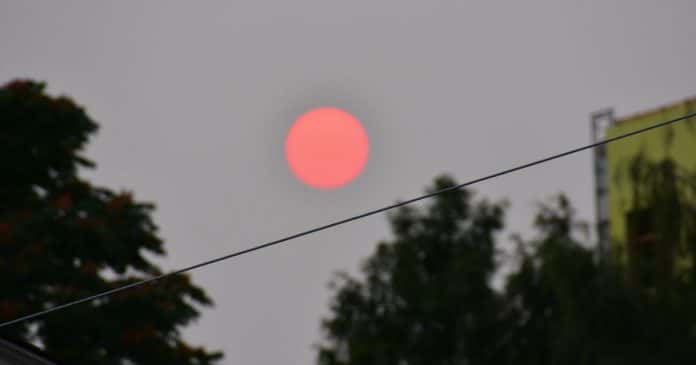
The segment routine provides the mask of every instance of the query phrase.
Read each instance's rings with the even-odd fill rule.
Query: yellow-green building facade
[[[626,178],[626,171],[632,160],[641,153],[645,160],[656,162],[669,158],[681,169],[696,173],[696,117],[607,144],[596,150],[594,157],[595,192],[597,209],[597,227],[600,244],[600,256],[611,257],[622,263],[629,262],[627,243],[631,234],[628,230],[631,226],[628,221],[634,205],[633,198],[634,187],[630,179]],[[593,137],[597,140],[616,136],[660,122],[680,117],[689,114],[696,113],[696,97],[695,97],[623,118],[614,118],[612,110],[606,110],[592,115]]]

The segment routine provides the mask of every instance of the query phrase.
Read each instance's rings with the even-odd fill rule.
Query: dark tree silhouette
[[[14,81],[0,88],[0,270],[0,320],[5,321],[75,299],[126,284],[161,272],[149,257],[165,255],[163,243],[151,218],[153,205],[134,200],[131,194],[94,186],[78,176],[79,169],[95,166],[79,153],[98,126],[82,109],[67,97],[51,97],[44,92],[44,84],[30,81]],[[215,363],[221,354],[187,344],[181,337],[180,330],[199,316],[199,307],[211,305],[211,301],[203,290],[191,283],[188,276],[180,275],[156,285],[147,285],[29,321],[3,328],[0,334],[40,343],[49,354],[69,364],[177,364],[186,365]]]
[[[611,364],[674,364],[693,363],[696,359],[696,285],[694,278],[694,237],[696,177],[678,169],[669,161],[650,162],[638,159],[631,164],[635,192],[634,209],[648,211],[640,235],[631,235],[642,244],[662,245],[665,253],[655,250],[646,258],[651,264],[634,265],[636,260],[599,261],[582,233],[586,226],[577,220],[570,202],[562,195],[540,206],[534,222],[536,234],[530,241],[519,239],[517,267],[508,278],[504,289],[500,293],[489,289],[488,280],[496,265],[493,260],[495,233],[503,227],[503,206],[495,204],[471,204],[470,193],[463,191],[439,196],[425,209],[403,208],[389,218],[395,239],[380,244],[363,266],[363,279],[341,274],[336,281],[330,317],[323,322],[325,341],[319,348],[318,361],[320,365],[377,364],[550,364],[606,365]],[[438,179],[436,189],[455,184],[449,179]],[[653,276],[654,280],[635,280]]]
[[[502,227],[503,205],[482,201],[474,203],[469,192],[463,189],[437,196],[426,208],[403,207],[390,217],[394,241],[380,243],[375,252],[363,265],[364,281],[342,274],[336,280],[336,294],[331,308],[332,314],[323,324],[327,342],[320,347],[319,362],[324,365],[355,364],[367,365],[396,364],[496,364],[498,353],[494,347],[500,333],[497,319],[499,302],[488,283],[494,268],[494,236]],[[433,190],[453,185],[453,181],[445,176],[436,180]]]
[[[624,284],[619,272],[612,267],[598,264],[593,251],[583,246],[577,237],[577,231],[586,226],[575,219],[574,210],[565,196],[559,195],[549,204],[542,204],[535,221],[538,236],[530,242],[519,241],[520,268],[508,278],[505,294],[507,306],[506,315],[508,330],[505,344],[506,364],[636,364],[645,359],[645,351],[636,352],[633,346],[646,340],[641,323],[645,310]]]

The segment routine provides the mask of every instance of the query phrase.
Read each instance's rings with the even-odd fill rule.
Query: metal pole
[[[608,192],[609,176],[607,162],[607,153],[606,144],[593,148],[593,168],[595,188],[596,227],[598,243],[598,256],[600,261],[604,261],[610,256],[609,235],[610,229]],[[591,114],[591,134],[592,142],[596,142],[604,138],[606,128],[614,124],[614,114],[613,109],[609,108]]]

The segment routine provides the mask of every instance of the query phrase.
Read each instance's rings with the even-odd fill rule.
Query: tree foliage
[[[394,239],[380,244],[363,266],[363,277],[358,279],[342,273],[334,284],[335,291],[330,315],[323,323],[325,340],[319,349],[318,362],[323,365],[374,364],[612,364],[681,364],[696,361],[696,293],[693,272],[696,266],[686,266],[663,278],[657,289],[632,280],[635,270],[654,270],[643,266],[636,268],[629,262],[599,260],[587,239],[585,225],[576,218],[572,205],[565,196],[559,195],[547,204],[541,204],[534,220],[535,236],[529,240],[518,239],[517,267],[507,278],[503,290],[491,290],[488,280],[499,265],[512,265],[508,260],[494,260],[496,233],[503,228],[504,205],[484,203],[472,204],[469,191],[438,196],[426,209],[404,208],[389,217]],[[676,171],[669,161],[656,162],[636,161],[632,167],[638,196],[637,206],[659,206],[650,212],[656,245],[666,240],[675,240],[673,253],[693,257],[694,202],[685,188],[695,186],[696,178]],[[440,178],[434,188],[455,184],[451,180]],[[667,182],[677,179],[678,188]]]
[[[117,192],[93,185],[79,176],[79,169],[94,167],[93,163],[80,153],[98,126],[82,108],[66,97],[53,97],[46,94],[42,83],[21,80],[9,83],[0,89],[0,167],[3,171],[0,183],[0,321],[5,321],[75,299],[130,283],[161,272],[151,258],[164,255],[165,251],[152,218],[153,205],[135,200],[130,192]],[[40,343],[48,353],[69,364],[213,364],[222,354],[190,345],[181,338],[180,330],[199,316],[199,307],[213,304],[202,289],[191,283],[188,276],[180,275],[156,285],[148,285],[2,329],[1,334]]]
[[[320,350],[320,363],[324,365],[351,364],[485,364],[495,362],[497,353],[492,346],[500,335],[496,319],[499,302],[488,284],[494,269],[494,235],[502,228],[503,206],[482,201],[473,203],[470,192],[458,190],[437,196],[430,205],[424,208],[403,207],[390,217],[391,228],[395,237],[393,241],[379,243],[375,253],[363,264],[364,281],[342,274],[335,284],[338,289],[332,307],[333,317],[323,322],[328,341]],[[455,184],[451,179],[443,177],[437,180],[433,189],[440,189]]]
[[[508,278],[504,294],[507,305],[508,331],[505,352],[509,364],[639,364],[648,356],[654,355],[652,351],[637,345],[649,343],[652,335],[646,332],[645,320],[650,316],[648,310],[629,289],[615,267],[597,264],[593,251],[586,248],[576,239],[578,223],[574,217],[574,212],[567,199],[562,194],[549,204],[542,205],[534,223],[539,236],[529,242],[520,242],[520,268]]]

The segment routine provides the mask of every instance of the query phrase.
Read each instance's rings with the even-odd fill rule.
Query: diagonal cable
[[[655,129],[667,126],[696,116],[696,112],[660,122],[619,135],[549,156],[510,168],[482,177],[403,201],[372,210],[294,234],[229,254],[202,262],[167,273],[155,276],[102,292],[66,303],[1,323],[0,328],[39,317],[83,303],[88,302],[139,286],[161,280],[171,276],[182,274],[199,268],[246,254],[328,229],[390,210],[475,184],[509,174],[586,150],[643,133]]]

